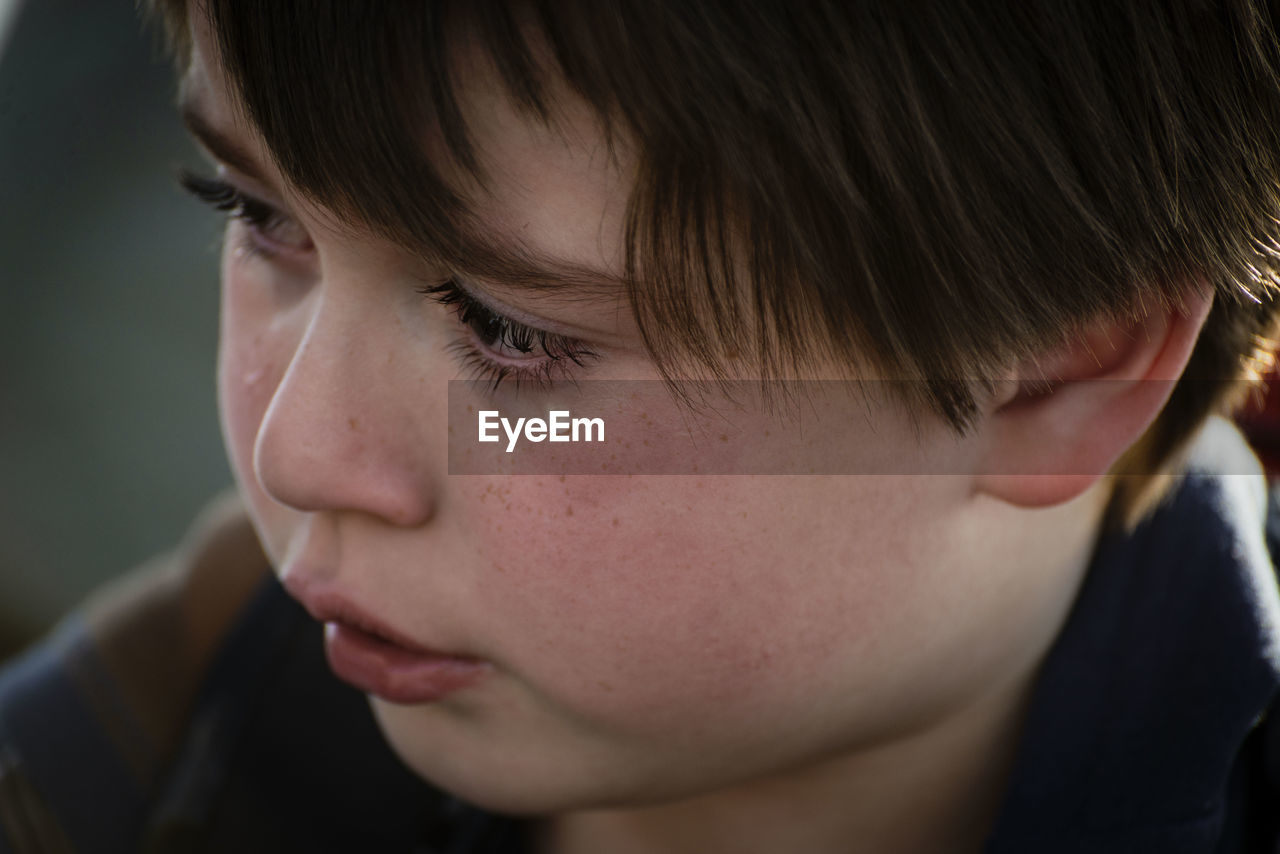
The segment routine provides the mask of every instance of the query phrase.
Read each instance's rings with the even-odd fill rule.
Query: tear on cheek
[[[251,444],[269,404],[279,378],[274,361],[261,357],[261,348],[254,344],[236,347],[224,341],[218,373],[219,404],[225,429],[229,432],[228,438],[238,446],[246,443]]]

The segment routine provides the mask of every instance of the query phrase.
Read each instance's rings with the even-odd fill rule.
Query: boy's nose
[[[434,407],[421,398],[427,384],[404,368],[412,360],[396,357],[398,323],[358,315],[346,305],[325,305],[323,295],[262,417],[254,445],[254,472],[264,492],[280,503],[305,512],[361,512],[399,526],[414,527],[429,520],[434,505],[430,427],[423,419]]]

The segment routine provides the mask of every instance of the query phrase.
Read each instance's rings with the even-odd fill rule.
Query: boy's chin
[[[547,815],[583,808],[590,797],[585,787],[572,786],[565,778],[571,761],[565,760],[550,768],[536,756],[499,746],[494,739],[485,737],[478,721],[468,720],[466,713],[457,714],[440,708],[398,705],[370,696],[370,702],[380,729],[396,756],[421,779],[468,804],[497,813],[519,816]]]
[[[652,754],[642,759],[621,746],[612,752],[608,746],[586,737],[571,744],[558,744],[554,738],[513,737],[508,732],[496,737],[485,733],[480,722],[449,710],[397,705],[375,698],[369,698],[379,727],[396,756],[421,779],[470,805],[501,814],[526,817],[549,816],[583,810],[649,806],[700,794],[705,787],[699,785],[698,766],[685,767],[690,779],[671,779],[672,771],[682,762],[654,762]]]

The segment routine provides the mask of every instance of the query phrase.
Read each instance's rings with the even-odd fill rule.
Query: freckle
[[[722,442],[727,442],[728,438],[727,434],[720,434],[719,439]]]
[[[574,514],[573,508],[570,504],[569,506],[567,506],[565,515],[568,517],[572,517]]]
[[[607,692],[612,693],[614,689],[612,685],[607,682],[603,681],[598,681],[598,686],[602,689]]]
[[[565,475],[561,474],[558,478],[558,479],[560,483],[564,483],[565,481]]]
[[[348,420],[349,429],[356,430],[359,428],[359,423],[358,418],[354,417],[350,417]]]
[[[465,410],[469,413],[474,412],[474,409],[472,405],[468,404]]]
[[[645,440],[642,440],[643,445],[647,447],[651,445],[648,439],[643,439]]]
[[[767,428],[764,432],[764,435],[767,437],[771,435],[770,431]]]
[[[619,525],[619,518],[616,517],[612,518],[611,523],[614,527]]]

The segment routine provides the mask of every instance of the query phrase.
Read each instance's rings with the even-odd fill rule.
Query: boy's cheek
[[[878,648],[892,647],[885,628],[899,618],[919,579],[905,542],[878,527],[847,539],[817,537],[815,529],[856,531],[859,515],[876,503],[880,521],[892,521],[887,505],[872,493],[861,498],[847,490],[832,492],[802,478],[591,477],[459,479],[466,535],[478,547],[476,602],[483,602],[497,653],[514,672],[566,703],[639,720],[686,705],[774,703],[793,692],[782,687],[809,683],[855,662],[874,668]],[[845,519],[845,526],[831,527],[832,515]],[[831,507],[842,491],[847,501]]]

